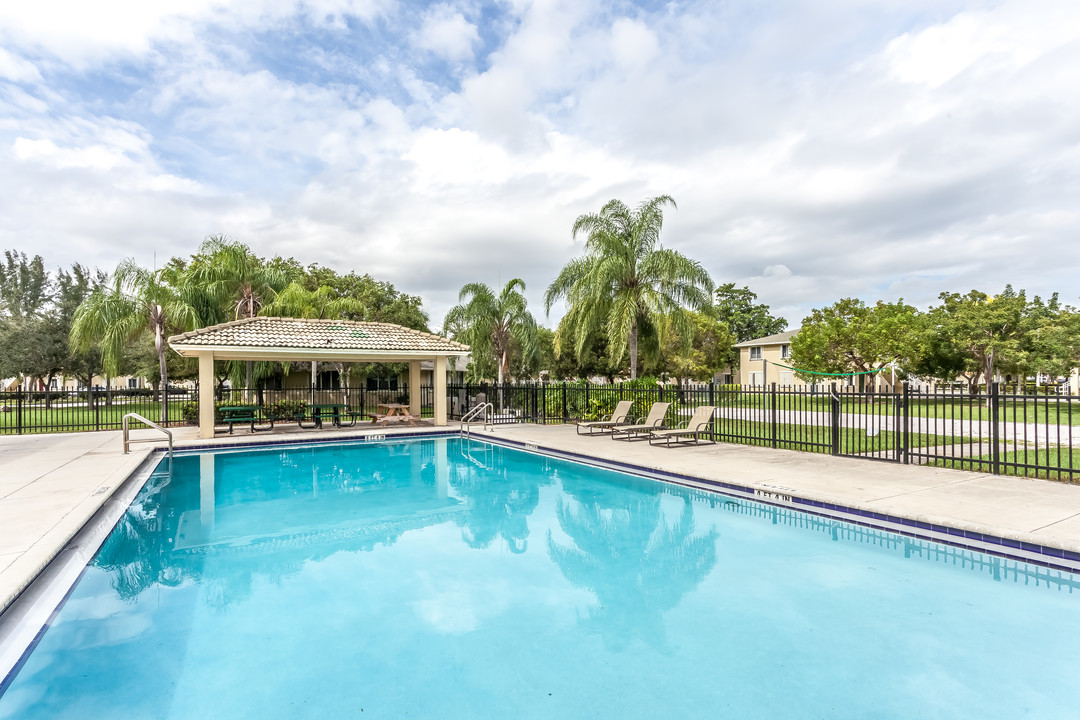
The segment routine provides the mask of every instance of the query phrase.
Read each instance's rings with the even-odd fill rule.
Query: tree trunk
[[[155,329],[155,345],[158,353],[159,363],[161,403],[161,407],[160,422],[164,425],[168,420],[168,381],[164,339],[163,334],[163,328],[159,327]]]
[[[503,351],[502,355],[499,359],[498,364],[497,380],[498,386],[498,400],[500,414],[503,407],[503,385],[505,377],[505,372],[504,368],[508,363],[507,351]]]
[[[638,342],[638,324],[636,318],[632,323],[629,340],[630,358],[630,379],[637,379],[637,364]]]

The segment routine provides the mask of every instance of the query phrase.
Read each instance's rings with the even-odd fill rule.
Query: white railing
[[[483,429],[487,430],[489,426],[494,429],[494,405],[488,401],[473,408],[461,418],[461,423],[465,430],[466,437],[470,435],[471,425],[479,416],[483,415]]]
[[[173,452],[173,435],[171,431],[136,413],[127,413],[122,418],[123,452],[127,455],[130,451],[130,446],[131,442],[156,442],[156,439],[129,440],[130,419],[133,418],[148,426],[163,432],[168,437],[168,454],[171,459]]]

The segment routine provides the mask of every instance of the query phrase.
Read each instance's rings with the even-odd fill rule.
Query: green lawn
[[[999,421],[1005,422],[1074,425],[1080,424],[1080,405],[1054,399],[1022,402],[1003,397],[999,405]],[[938,398],[933,400],[912,398],[909,402],[909,413],[911,417],[941,418],[955,420],[989,421],[991,417],[990,409],[985,406],[984,400]],[[831,406],[828,396],[791,396],[779,395],[777,399],[777,410],[785,411],[829,413]],[[862,414],[891,415],[897,411],[893,401],[887,400],[860,402],[849,399],[841,399],[841,412],[845,414]],[[733,398],[719,404],[721,408],[769,408],[771,401],[767,394]]]
[[[1005,475],[1080,482],[1080,449],[1053,447],[1045,448],[1005,452],[1001,453],[1001,474]],[[990,473],[993,469],[991,455],[981,455],[968,458],[944,459],[929,462],[931,466],[959,469]],[[1017,467],[1006,463],[1014,463],[1036,467]],[[1068,468],[1074,468],[1071,474]]]
[[[831,428],[824,426],[810,426],[778,423],[777,428],[777,446],[781,448],[802,449],[812,452],[831,452]],[[739,421],[724,419],[713,422],[722,441],[768,447],[772,446],[770,423]],[[870,437],[863,428],[841,428],[840,450],[842,454],[860,453],[865,454],[894,450],[897,446],[895,432],[883,432]],[[931,447],[959,442],[967,442],[965,438],[952,436],[917,434],[909,435],[909,447]],[[734,435],[751,436],[744,439],[735,439]],[[795,443],[811,443],[814,445],[800,446]]]
[[[102,403],[93,409],[82,406],[61,405],[55,402],[50,409],[41,404],[24,404],[22,410],[22,433],[27,434],[58,432],[69,432],[100,429],[120,429],[123,414],[135,412],[155,422],[160,422],[160,405],[140,398],[137,403],[116,401],[108,406]],[[18,423],[18,415],[13,404],[10,412],[0,412],[0,434],[15,434]],[[169,405],[169,422],[180,422],[180,402],[174,402]],[[133,423],[132,427],[141,427],[139,423]]]

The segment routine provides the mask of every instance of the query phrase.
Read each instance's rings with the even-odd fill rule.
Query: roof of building
[[[733,347],[748,347],[769,345],[782,344],[788,343],[798,332],[800,328],[760,338],[752,339],[738,343]]]
[[[254,317],[212,326],[170,337],[169,344],[180,354],[189,356],[205,350],[246,352],[264,351],[316,353],[329,356],[356,357],[371,355],[400,354],[405,356],[461,355],[469,352],[468,346],[440,336],[388,323],[317,319],[266,317]]]

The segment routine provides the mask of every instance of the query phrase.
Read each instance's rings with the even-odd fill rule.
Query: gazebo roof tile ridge
[[[392,323],[369,321],[359,321],[340,319],[286,317],[276,316],[256,316],[248,318],[242,318],[187,332],[169,337],[166,342],[182,344],[183,340],[191,339],[225,329],[258,321],[273,320],[283,320],[293,322],[302,322],[317,325],[337,325],[370,327],[375,326],[391,328],[398,332],[403,331],[427,339],[435,340],[466,351],[470,350],[469,346],[445,337]]]

